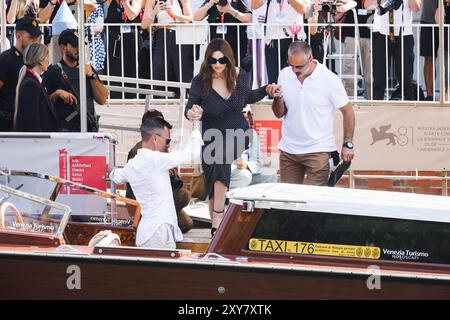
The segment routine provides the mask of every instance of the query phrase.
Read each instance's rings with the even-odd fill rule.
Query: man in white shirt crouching
[[[116,168],[111,171],[110,176],[111,180],[119,184],[128,182],[132,188],[136,197],[142,208],[141,220],[138,226],[136,237],[136,246],[171,249],[176,249],[176,242],[183,241],[182,233],[178,226],[169,173],[169,169],[185,164],[192,163],[199,161],[203,142],[199,129],[199,121],[194,121],[194,129],[185,148],[178,151],[168,152],[171,139],[170,135],[172,126],[165,120],[158,118],[152,118],[146,120],[141,126],[142,148],[138,150],[137,155],[126,164],[122,169]]]

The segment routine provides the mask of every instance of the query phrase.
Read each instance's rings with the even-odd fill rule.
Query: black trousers
[[[108,31],[108,64],[105,64],[109,70],[106,74],[112,76],[136,78],[136,63],[137,59],[136,55],[136,36],[133,26],[130,33],[124,33],[120,34],[120,27],[110,27]],[[114,99],[122,99],[122,92],[111,92],[110,97]],[[136,98],[136,94],[129,93],[125,93],[125,98],[130,99]],[[111,82],[111,85],[116,86],[122,86],[122,83]],[[126,87],[136,87],[136,84],[125,84]],[[139,43],[139,35],[138,33],[137,40]],[[122,71],[122,62],[123,64],[123,74]],[[138,42],[138,49],[140,45]]]
[[[394,60],[395,68],[395,75],[400,86],[400,91],[403,85],[404,95],[403,100],[414,100],[413,72],[414,64],[414,40],[413,35],[401,36],[396,36],[394,42],[390,41],[389,37],[376,32],[377,33],[373,33],[372,48],[373,52],[373,64],[372,68],[373,72],[373,100],[383,100],[386,90],[387,85],[386,76],[386,64],[390,65],[391,58]],[[404,65],[402,68],[402,41],[403,43],[403,57]],[[388,46],[387,55],[386,54],[386,45]]]
[[[287,62],[288,56],[288,48],[292,41],[289,37],[285,39],[277,40],[272,40],[268,46],[266,43],[265,49],[266,63],[268,78],[268,83],[277,83],[278,79],[279,71],[284,68],[288,66]],[[278,53],[278,47],[280,47],[280,56]]]
[[[176,45],[176,31],[167,29],[166,30],[160,29],[155,33],[155,45],[153,55],[153,79],[157,80],[172,81],[178,82],[181,78],[182,82],[190,83],[193,77],[194,59],[194,45]],[[176,88],[169,88],[169,91],[175,92],[176,98],[180,96],[179,90]],[[156,90],[165,90],[164,87],[155,87]]]

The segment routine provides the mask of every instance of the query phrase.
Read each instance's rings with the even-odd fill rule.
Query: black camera
[[[377,9],[377,13],[380,15],[384,15],[387,12],[391,10],[398,10],[401,6],[403,4],[403,0],[386,0],[383,4],[380,3]]]
[[[228,0],[219,0],[218,5],[222,7],[224,7],[228,5]]]
[[[172,174],[174,175],[170,175],[170,180],[172,189],[174,190],[178,190],[182,188],[183,186],[183,182],[178,174]]]
[[[325,12],[331,12],[336,10],[336,4],[333,2],[324,2],[320,5],[322,5],[322,11]]]

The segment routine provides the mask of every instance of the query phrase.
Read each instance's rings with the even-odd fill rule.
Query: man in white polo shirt
[[[279,144],[280,154],[280,176],[281,182],[292,183],[303,183],[305,174],[308,176],[309,183],[313,185],[326,185],[329,175],[329,164],[330,152],[337,150],[333,133],[333,122],[335,110],[339,109],[343,113],[344,141],[341,153],[343,161],[352,161],[354,154],[352,142],[355,124],[355,117],[352,105],[349,100],[341,80],[324,66],[312,58],[312,52],[309,44],[302,41],[296,41],[291,44],[288,51],[288,62],[290,66],[281,70],[277,83],[283,88],[275,93],[272,109],[277,118],[282,118],[282,138]]]

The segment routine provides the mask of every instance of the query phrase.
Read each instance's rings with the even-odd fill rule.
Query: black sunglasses
[[[165,139],[166,146],[167,144],[168,146],[171,142],[171,139],[165,137],[159,134],[155,134],[158,136],[164,139]]]
[[[220,65],[221,63],[222,65],[227,64],[228,60],[226,56],[222,57],[218,59],[212,57],[208,57],[208,64],[211,64],[212,65],[217,63],[218,61]]]

